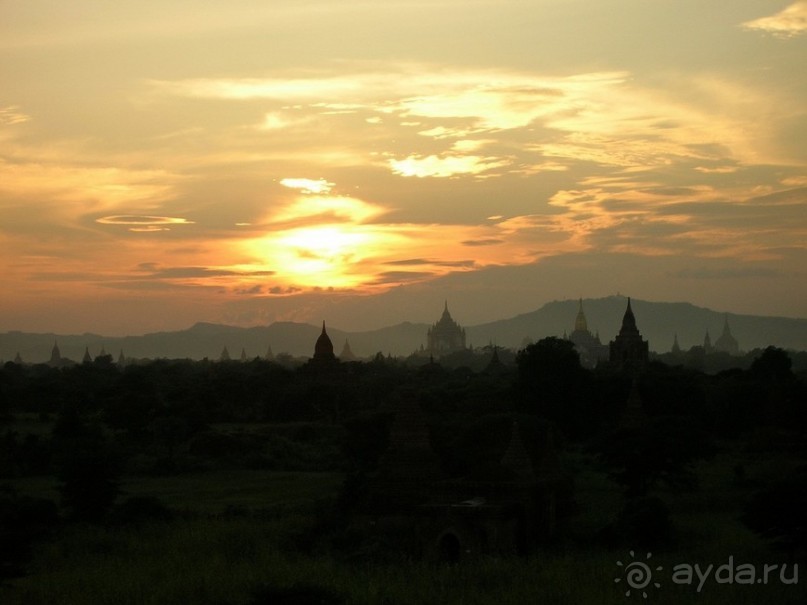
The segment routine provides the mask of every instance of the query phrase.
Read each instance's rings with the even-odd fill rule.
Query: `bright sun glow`
[[[286,187],[299,190],[305,193],[321,194],[330,192],[334,184],[329,182],[324,179],[292,178],[285,178],[280,181],[280,184]]]
[[[361,262],[370,254],[380,237],[369,230],[356,226],[334,225],[324,225],[296,229],[258,240],[250,245],[253,253],[264,258],[266,263],[272,267],[279,275],[300,286],[311,287],[353,287],[363,282],[367,277],[361,270]]]
[[[270,220],[276,223],[286,221],[330,216],[356,224],[367,221],[386,212],[386,210],[376,205],[354,198],[342,196],[306,196],[298,199],[293,203],[277,211],[271,216]]]

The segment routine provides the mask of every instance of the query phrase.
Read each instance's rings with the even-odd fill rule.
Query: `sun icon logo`
[[[653,582],[653,571],[647,562],[635,560],[635,556],[634,551],[629,551],[632,561],[624,565],[621,561],[617,561],[617,565],[624,569],[622,576],[615,578],[614,582],[619,583],[624,579],[628,587],[625,596],[630,597],[633,590],[640,592],[645,599],[649,596],[645,589],[652,584],[656,588],[660,588],[659,582]],[[648,552],[646,556],[646,561],[650,560],[653,554]],[[664,567],[658,566],[654,571],[661,571]]]

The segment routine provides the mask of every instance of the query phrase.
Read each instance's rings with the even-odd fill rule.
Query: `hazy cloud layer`
[[[0,101],[0,240],[6,252],[0,262],[10,295],[0,309],[6,328],[56,327],[62,319],[48,316],[45,300],[61,299],[74,310],[60,316],[89,330],[101,317],[87,301],[107,300],[107,324],[120,330],[175,327],[174,322],[228,317],[233,305],[251,310],[237,318],[317,318],[331,302],[391,296],[397,288],[442,301],[441,287],[467,300],[489,297],[486,288],[498,288],[514,312],[533,309],[539,296],[558,298],[550,284],[529,284],[510,275],[549,275],[572,296],[599,296],[630,286],[647,299],[667,294],[726,309],[807,315],[804,273],[807,235],[807,81],[803,68],[807,2],[738,3],[733,9],[693,0],[590,2],[307,2],[242,0],[220,8],[189,0],[178,5],[147,0],[134,7],[80,0],[66,8],[36,0],[5,6],[0,35],[6,66]],[[139,323],[114,317],[111,308],[144,309]],[[488,320],[500,312],[482,302],[470,311]]]

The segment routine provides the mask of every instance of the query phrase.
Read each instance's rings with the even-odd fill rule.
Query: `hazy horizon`
[[[331,324],[347,331],[371,330],[405,321],[432,323],[446,300],[460,324],[475,325],[534,311],[549,301],[622,295],[651,301],[684,302],[726,313],[807,318],[807,87],[807,1],[583,0],[431,0],[385,3],[239,0],[220,6],[193,0],[128,4],[81,0],[66,5],[16,0],[0,6],[0,238],[5,291],[0,307],[0,330],[120,336],[186,329],[199,321],[249,327],[284,321]]]
[[[248,326],[203,322],[197,322],[173,330],[115,335],[95,332],[75,333],[53,333],[9,331],[0,334],[0,359],[8,359],[20,353],[24,361],[48,361],[53,345],[58,343],[64,358],[81,358],[87,348],[92,356],[104,349],[126,353],[137,358],[170,358],[217,359],[225,345],[234,356],[244,347],[248,357],[263,356],[268,346],[276,353],[307,356],[321,330],[321,322],[281,322]],[[722,334],[726,320],[743,353],[772,346],[795,351],[807,351],[807,318],[790,318],[726,313],[680,301],[648,301],[633,297],[631,303],[640,333],[649,341],[651,351],[661,354],[670,350],[676,339],[683,351],[702,344],[707,332],[713,340]],[[469,324],[448,303],[452,318],[466,330],[469,347],[477,349],[494,343],[505,349],[517,350],[525,344],[549,337],[561,337],[573,331],[579,307],[578,298],[551,301],[526,313],[497,318],[489,322]],[[348,341],[356,355],[373,356],[380,350],[397,356],[412,354],[426,343],[428,328],[438,320],[443,310],[443,305],[425,322],[403,317],[399,321],[376,327],[350,329],[331,321],[324,322],[332,341],[339,350]],[[627,297],[620,295],[581,300],[590,330],[608,344],[618,333],[626,307]]]

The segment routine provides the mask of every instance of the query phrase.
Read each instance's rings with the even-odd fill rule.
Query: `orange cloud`
[[[479,175],[492,169],[506,165],[509,162],[492,157],[483,157],[474,155],[460,156],[454,155],[442,156],[432,155],[424,157],[411,155],[401,160],[392,159],[388,161],[394,173],[406,177],[449,177],[464,174]]]
[[[755,30],[760,30],[781,37],[789,38],[802,34],[807,30],[807,1],[801,0],[783,9],[782,11],[771,16],[761,18],[743,23],[742,27],[746,29]]]

